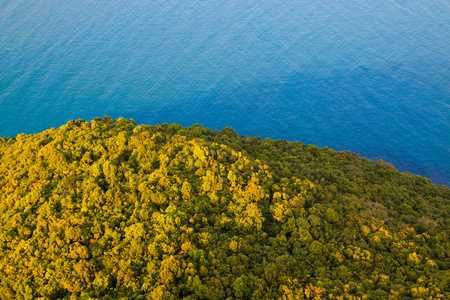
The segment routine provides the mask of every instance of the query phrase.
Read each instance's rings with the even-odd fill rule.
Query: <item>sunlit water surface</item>
[[[101,116],[133,118],[138,123],[150,124],[175,122],[187,126],[197,123],[217,130],[229,126],[241,134],[299,141],[340,150],[349,150],[371,159],[383,159],[394,164],[400,170],[428,177],[438,184],[450,184],[450,2],[446,0],[389,0],[379,1],[357,0],[313,1],[298,0],[248,1],[111,0],[107,1],[69,0],[2,0],[0,4],[0,136],[14,136],[21,132],[32,133],[60,126],[69,120],[81,118],[88,120]]]

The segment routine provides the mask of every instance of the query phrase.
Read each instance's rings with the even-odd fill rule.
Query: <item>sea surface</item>
[[[0,0],[0,136],[15,136],[20,133],[33,133],[62,125],[71,119],[91,119],[104,116],[132,118],[138,123],[151,124],[176,122],[186,127],[198,123],[215,130],[229,126],[242,135],[286,139],[338,150],[350,150],[370,159],[384,159],[400,170],[427,177],[435,183],[450,186],[450,0],[329,0],[325,1],[287,0],[258,1],[198,0],[181,1],[169,0],[111,0],[107,1],[75,0]]]

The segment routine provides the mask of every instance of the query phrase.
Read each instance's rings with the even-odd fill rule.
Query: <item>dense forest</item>
[[[437,186],[424,177],[398,172],[390,163],[368,160],[348,151],[339,152],[295,142],[240,136],[230,128],[214,131],[197,125],[187,128],[174,124],[137,126],[133,120],[106,117],[87,122],[80,120],[71,121],[58,129],[50,129],[41,133],[0,139],[0,299],[381,299],[450,299],[450,190],[444,186]]]

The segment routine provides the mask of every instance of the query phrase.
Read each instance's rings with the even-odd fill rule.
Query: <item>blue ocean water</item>
[[[450,185],[450,2],[446,0],[390,0],[380,1],[356,0],[308,1],[304,0],[242,1],[193,0],[189,1],[161,0],[96,1],[80,0],[0,0],[0,136],[14,136],[20,133],[32,133],[59,126],[71,119],[82,118],[88,120],[101,116],[133,118],[138,123],[150,124],[175,122],[187,126],[197,123],[217,130],[229,126],[241,134],[291,140],[355,152],[370,159],[383,159],[394,164],[399,170],[428,177],[438,184]]]

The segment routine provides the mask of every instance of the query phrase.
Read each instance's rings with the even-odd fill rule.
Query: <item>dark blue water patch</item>
[[[450,108],[447,101],[450,97],[450,90],[443,79],[450,75],[449,69],[438,66],[427,66],[419,63],[418,66],[399,65],[388,68],[374,69],[363,67],[343,72],[336,71],[324,76],[316,74],[295,74],[275,82],[264,82],[248,84],[236,90],[229,90],[209,97],[186,100],[183,105],[156,107],[126,111],[126,115],[131,116],[139,122],[176,122],[188,126],[201,120],[201,124],[216,129],[232,126],[239,134],[275,138],[281,138],[341,150],[350,150],[372,159],[383,159],[394,164],[400,171],[407,171],[431,178],[435,183],[449,185],[450,165],[445,157],[450,157]]]

